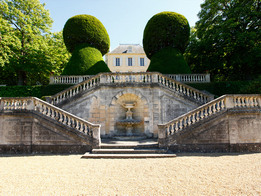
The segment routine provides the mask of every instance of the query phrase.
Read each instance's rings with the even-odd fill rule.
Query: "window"
[[[115,64],[116,62],[115,66],[120,66],[120,58],[116,58]]]
[[[144,66],[144,58],[140,58],[140,66]]]
[[[132,66],[132,58],[128,58],[128,66]]]

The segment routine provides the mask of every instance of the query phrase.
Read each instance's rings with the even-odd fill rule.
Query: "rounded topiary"
[[[184,52],[189,40],[190,31],[190,27],[188,22],[186,18],[182,15],[174,12],[162,12],[153,16],[148,22],[145,28],[143,36],[143,44],[144,50],[146,54],[149,59],[156,53],[162,49],[168,47],[176,48],[180,50],[180,52]]]
[[[81,44],[88,44],[93,47],[97,48],[101,52],[102,56],[106,54],[109,50],[110,45],[110,41],[109,36],[105,28],[101,22],[95,17],[90,15],[78,15],[71,17],[66,23],[63,30],[63,38],[68,51],[72,53],[74,51],[75,47]]]
[[[82,44],[78,46],[77,46],[74,51],[71,58],[66,66],[63,71],[63,75],[93,75],[97,74],[101,72],[110,72],[110,71],[107,65],[103,60],[101,52],[97,49],[86,44]]]
[[[151,57],[151,61],[148,70],[150,72],[159,72],[163,74],[187,74],[191,73],[191,71],[188,65],[184,59],[183,55],[178,49],[170,47],[168,47],[161,50],[155,54]]]
[[[183,52],[184,52],[189,40],[190,31],[190,27],[187,20],[184,16],[174,12],[162,12],[153,16],[148,22],[144,30],[143,39],[143,44],[144,50],[148,58],[151,60],[147,71],[155,71],[160,72],[164,74],[180,74],[191,73],[190,69],[183,56]]]
[[[103,25],[98,19],[93,16],[89,15],[76,15],[68,20],[65,25],[63,31],[63,35],[64,41],[68,51],[72,53],[72,56],[68,63],[65,67],[63,71],[62,75],[93,75],[97,74],[101,72],[110,72],[110,71],[107,65],[101,57],[109,51],[110,42],[108,33]]]

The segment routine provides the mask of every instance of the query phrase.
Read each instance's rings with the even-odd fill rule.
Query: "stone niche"
[[[111,118],[110,119],[110,136],[140,136],[142,135],[151,136],[148,126],[150,117],[149,114],[149,108],[146,99],[139,96],[133,93],[125,92],[121,92],[113,98],[109,108]]]

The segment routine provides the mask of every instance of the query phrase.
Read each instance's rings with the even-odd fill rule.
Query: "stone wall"
[[[149,137],[157,137],[158,131],[157,125],[160,123],[165,123],[172,119],[198,107],[199,104],[166,88],[150,84],[116,84],[114,85],[109,85],[99,86],[90,91],[81,93],[71,99],[67,100],[58,106],[64,110],[95,124],[101,124],[101,137],[110,137],[124,132],[124,127],[117,125],[117,121],[126,118],[126,110],[123,106],[124,103],[129,102],[136,102],[136,106],[132,109],[133,113],[133,118],[142,122],[134,127],[134,134],[144,134]]]
[[[92,139],[88,136],[76,131],[38,113],[31,111],[15,110],[17,111],[5,111],[0,112],[0,153],[84,153],[92,149]]]
[[[238,109],[229,109],[214,115],[205,119],[201,123],[196,123],[187,128],[182,131],[168,137],[165,141],[165,145],[170,149],[176,152],[261,152],[261,109],[250,109],[248,108],[244,109],[240,108]]]

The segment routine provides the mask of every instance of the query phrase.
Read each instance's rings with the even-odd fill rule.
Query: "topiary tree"
[[[149,66],[148,71],[158,71],[162,73],[168,74],[173,73],[173,74],[184,73],[191,73],[189,67],[185,61],[183,55],[189,40],[190,31],[190,27],[188,22],[186,18],[182,15],[174,12],[162,12],[153,16],[148,22],[144,30],[143,39],[143,44],[144,50],[147,56],[151,61]]]
[[[110,43],[109,36],[105,28],[101,22],[95,17],[90,15],[77,15],[67,20],[63,30],[63,38],[68,51],[72,53],[72,56],[65,68],[62,75],[93,75],[102,72],[108,72],[110,71],[106,64],[103,60],[102,56],[109,51]]]

